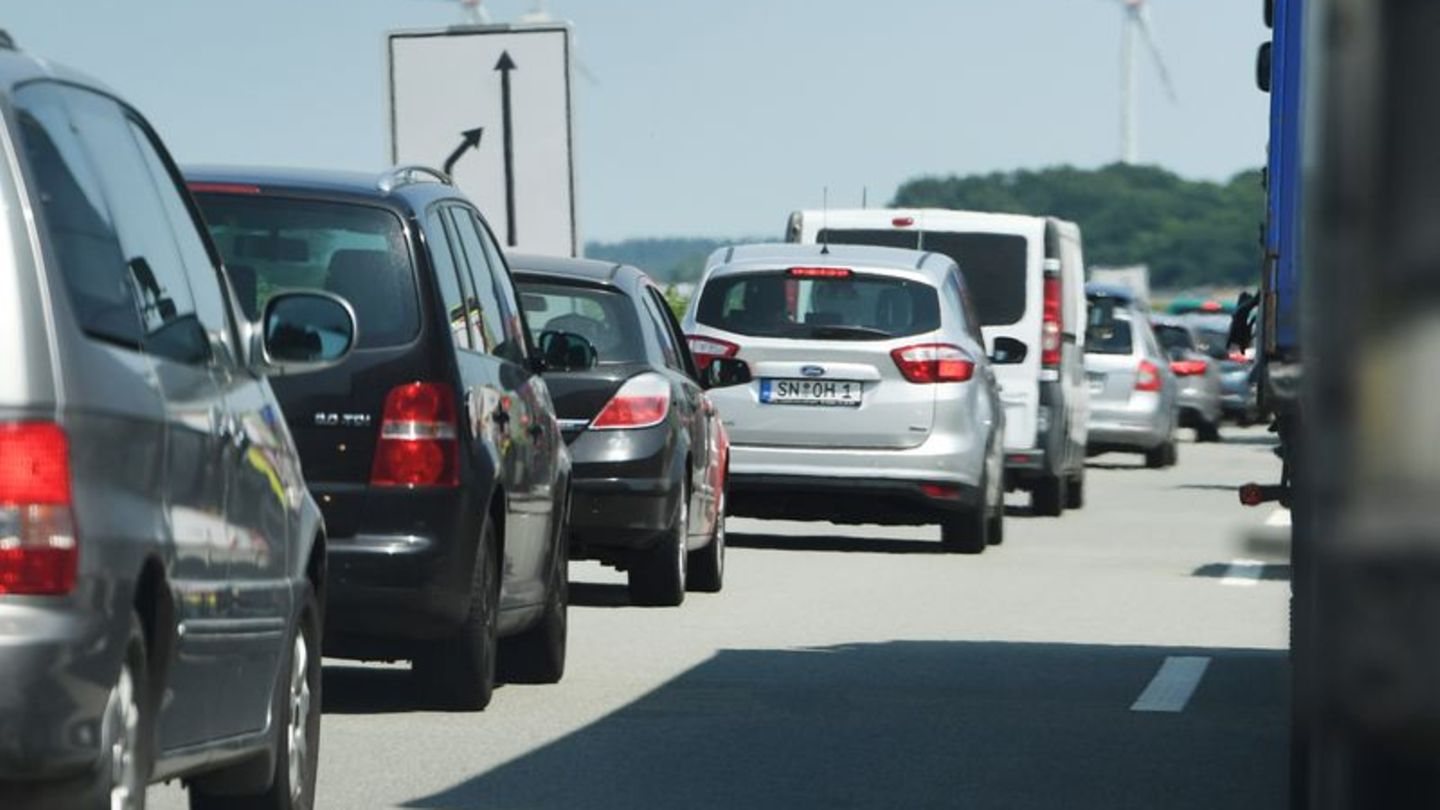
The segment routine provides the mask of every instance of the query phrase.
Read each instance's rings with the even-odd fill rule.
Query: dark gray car
[[[244,319],[194,206],[161,142],[139,113],[92,81],[8,49],[0,49],[0,433],[0,802],[6,808],[140,808],[148,781],[181,778],[191,786],[192,807],[311,808],[318,757],[321,603],[325,572],[324,525],[303,481],[295,449],[265,375],[314,369],[345,356],[355,338],[354,314],[341,298],[294,292],[272,298],[257,324]]]

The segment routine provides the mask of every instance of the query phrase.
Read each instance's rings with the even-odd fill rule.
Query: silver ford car
[[[720,356],[748,362],[753,380],[749,384],[710,391],[731,439],[730,515],[814,519],[843,523],[940,524],[946,550],[975,554],[1003,539],[1003,410],[970,297],[956,263],[944,254],[867,246],[757,245],[722,249],[711,257],[683,324],[694,355],[702,367]]]
[[[185,779],[192,808],[313,807],[320,718],[320,644],[325,566],[324,524],[301,476],[299,459],[266,376],[321,368],[346,356],[357,334],[351,306],[328,293],[285,292],[272,297],[253,323],[239,308],[198,213],[157,135],[137,112],[93,81],[0,46],[0,556],[0,807],[142,809],[150,780]]]

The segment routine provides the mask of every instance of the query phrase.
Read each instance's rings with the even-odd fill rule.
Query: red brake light
[[[892,219],[892,226],[898,228],[912,227],[915,223],[914,218],[906,216],[904,217],[897,217]]]
[[[1201,304],[1200,309],[1204,312],[1218,312],[1222,311],[1223,307],[1219,302],[1212,300],[1207,300]]]
[[[1243,351],[1233,351],[1228,354],[1228,359],[1233,362],[1242,363],[1247,362],[1249,359]]]
[[[261,189],[255,185],[231,183],[215,183],[196,182],[187,184],[190,191],[196,194],[208,193],[257,195],[261,193]]]
[[[70,592],[75,586],[78,563],[78,551],[71,502],[71,483],[67,438],[61,427],[45,421],[0,424],[0,594],[35,595],[58,595]]]
[[[371,475],[371,485],[388,487],[455,486],[459,484],[458,446],[458,428],[454,393],[449,386],[441,383],[414,382],[395,387],[387,394]]]
[[[910,382],[922,384],[968,381],[973,375],[975,364],[969,355],[957,346],[946,344],[921,344],[892,350],[891,355],[903,376]]]
[[[1058,275],[1048,274],[1044,277],[1043,296],[1043,314],[1041,344],[1041,363],[1044,368],[1058,368],[1061,361],[1063,323],[1061,299],[1061,283]]]
[[[921,486],[922,493],[927,497],[934,499],[958,499],[961,495],[961,488],[956,485],[932,483],[922,483]]]
[[[1154,364],[1147,360],[1141,360],[1138,367],[1135,390],[1142,392],[1157,392],[1161,390],[1162,382],[1159,369]]]
[[[1204,359],[1196,359],[1194,360],[1186,360],[1172,361],[1171,366],[1172,373],[1178,376],[1189,376],[1202,375],[1206,373],[1208,365]]]
[[[788,271],[788,276],[796,278],[850,278],[854,272],[848,268],[824,267],[791,267]]]
[[[670,401],[670,384],[665,378],[653,373],[643,373],[627,381],[613,396],[592,422],[589,428],[597,430],[646,428],[660,424],[667,417]]]
[[[738,352],[740,347],[733,343],[715,338],[692,335],[688,335],[687,340],[691,353],[699,370],[704,371],[714,358],[721,357],[734,357]]]

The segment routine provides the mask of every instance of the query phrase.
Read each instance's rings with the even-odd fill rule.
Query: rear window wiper
[[[894,336],[889,332],[871,327],[839,325],[815,325],[804,327],[803,332],[805,336],[823,339],[888,339]]]

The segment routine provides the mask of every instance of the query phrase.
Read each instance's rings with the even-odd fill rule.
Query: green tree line
[[[1224,183],[1188,180],[1159,167],[1115,164],[1092,170],[1064,167],[965,176],[919,177],[900,186],[891,205],[899,207],[932,207],[1059,216],[1082,226],[1087,265],[1149,264],[1152,287],[1169,289],[1255,284],[1262,256],[1258,229],[1264,214],[1264,194],[1259,170],[1241,172]]]

